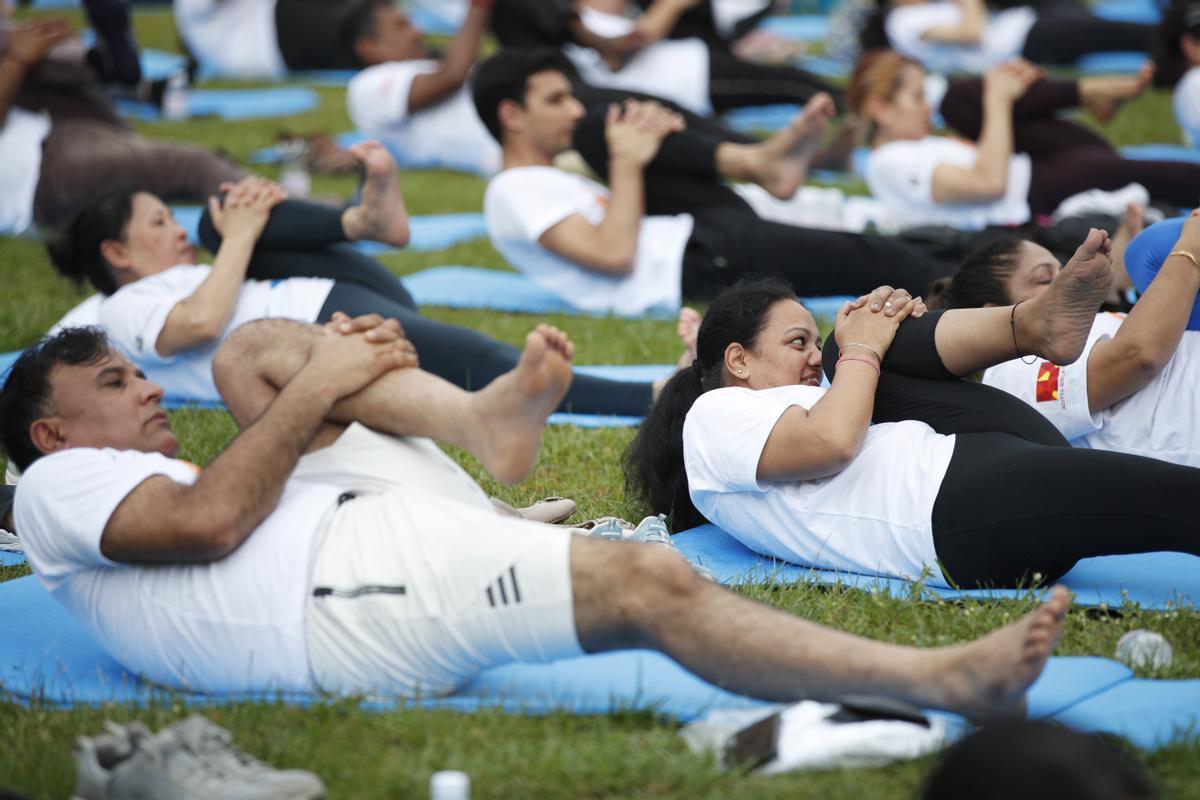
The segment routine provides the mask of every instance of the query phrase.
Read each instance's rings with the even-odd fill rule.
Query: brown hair
[[[845,91],[845,96],[848,107],[861,116],[868,99],[877,96],[886,99],[891,99],[899,88],[902,69],[908,65],[921,67],[917,62],[890,49],[880,48],[865,53],[858,59]]]

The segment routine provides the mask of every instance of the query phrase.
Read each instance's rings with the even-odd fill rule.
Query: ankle
[[[1018,308],[1026,303],[1026,301],[1020,301],[1012,306],[1010,317],[1010,324],[1014,353],[1014,357],[1022,360],[1027,356],[1034,356],[1036,360],[1036,353],[1031,349],[1027,351],[1022,346],[1020,336],[1018,338],[1016,317]],[[1028,328],[1028,317],[1029,307],[1027,306],[1026,313],[1022,314],[1024,328]]]

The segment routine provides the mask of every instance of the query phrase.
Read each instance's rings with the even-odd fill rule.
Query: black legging
[[[422,368],[467,390],[479,389],[516,365],[521,351],[478,332],[424,318],[399,280],[380,264],[349,245],[342,230],[340,210],[302,201],[289,200],[275,209],[257,243],[247,271],[248,279],[271,280],[298,277],[323,277],[336,281],[321,311],[318,322],[327,321],[335,310],[354,316],[373,313],[398,319],[419,353]],[[576,374],[559,410],[592,414],[644,416],[651,404],[651,384],[615,381]],[[220,245],[220,239],[206,210],[200,221],[201,244],[214,253]]]
[[[902,286],[917,294],[926,293],[929,282],[950,272],[897,241],[876,236],[805,228],[761,220],[738,194],[722,182],[716,170],[716,149],[724,140],[705,132],[688,129],[665,138],[657,156],[646,169],[645,208],[647,215],[692,214],[696,224],[684,256],[682,289],[685,296],[705,300],[747,273],[781,274],[802,295],[862,294],[884,283]],[[592,109],[576,129],[574,140],[577,149],[596,174],[608,175],[608,153],[603,109]]]
[[[1022,53],[1024,57],[1038,64],[1072,65],[1082,57],[1093,53],[1131,51],[1148,53],[1154,49],[1156,25],[1109,20],[1094,16],[1085,9],[1062,5],[1038,10],[1035,23],[1029,30]]]
[[[804,104],[816,93],[825,92],[831,95],[839,109],[843,108],[841,91],[814,74],[792,66],[761,64],[740,59],[724,46],[710,44],[708,48],[710,69],[709,97],[714,110],[719,113],[739,107],[779,104]]]
[[[954,450],[932,511],[934,547],[945,574],[959,586],[1013,586],[1054,581],[1086,557],[1159,551],[1176,551],[1200,555],[1200,529],[1191,500],[1200,492],[1200,470],[1144,457],[1072,447],[1046,419],[1016,397],[987,386],[958,379],[946,370],[934,346],[934,331],[942,312],[902,322],[886,355],[875,400],[873,422],[918,420],[940,433],[956,435]],[[835,373],[838,348],[832,335],[826,343],[824,365],[831,380]]]
[[[1033,84],[1013,106],[1014,151],[1027,153],[1032,159],[1032,176],[1028,199],[1032,215],[1049,215],[1068,197],[1090,189],[1116,190],[1136,181],[1146,187],[1151,197],[1181,207],[1193,207],[1200,196],[1200,164],[1178,162],[1125,159],[1099,134],[1077,123],[1057,116],[1058,111],[1079,106],[1078,82],[1044,79]],[[982,82],[979,78],[952,81],[940,105],[940,111],[948,125],[966,138],[978,140],[983,123]]]

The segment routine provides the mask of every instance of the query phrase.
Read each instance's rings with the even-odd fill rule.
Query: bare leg
[[[1025,692],[1040,673],[1061,634],[1070,598],[1065,589],[1056,588],[1047,604],[1022,619],[969,644],[933,649],[921,649],[877,642],[826,628],[740,597],[698,577],[682,558],[668,550],[647,545],[600,541],[580,537],[572,542],[571,565],[577,630],[582,647],[590,652],[643,646],[662,651],[708,681],[737,692],[772,700],[832,700],[853,692],[882,694],[975,717],[989,717],[1022,712]]]
[[[936,349],[947,370],[956,375],[967,375],[1021,355],[1035,354],[1058,364],[1071,364],[1081,354],[1095,317],[1112,284],[1111,244],[1105,231],[1092,229],[1085,241],[1063,268],[1048,289],[1037,297],[1018,305],[1014,311],[1013,306],[950,310],[943,314],[935,332]],[[1015,342],[1012,322],[1015,318]]]
[[[498,480],[515,483],[525,477],[535,460],[546,420],[566,392],[571,379],[570,362],[573,347],[563,332],[549,326],[540,326],[527,336],[525,347],[517,366],[479,391],[467,392],[418,368],[391,371],[361,391],[337,403],[329,417],[330,424],[316,436],[312,450],[329,445],[340,434],[342,427],[355,421],[390,434],[428,437],[466,449]],[[313,339],[323,334],[320,327],[285,320],[262,320],[237,329],[222,346],[214,360],[214,380],[232,415],[242,428],[254,423],[308,359]]]
[[[807,178],[810,164],[818,151],[830,119],[836,110],[830,95],[821,93],[814,96],[788,126],[763,142],[752,144],[723,142],[716,148],[716,164],[718,173],[723,177],[751,181],[760,185],[774,196],[783,199],[791,198]]]

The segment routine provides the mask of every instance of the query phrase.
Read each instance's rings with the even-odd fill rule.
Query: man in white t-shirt
[[[543,424],[569,384],[571,345],[563,333],[543,325],[529,335],[519,367],[475,394],[464,393],[415,368],[415,354],[395,322],[342,318],[325,330],[281,320],[251,323],[231,336],[216,360],[217,383],[243,432],[203,471],[174,458],[180,448],[159,405],[161,389],[142,378],[94,329],[69,329],[28,351],[15,366],[0,395],[4,449],[24,472],[16,497],[16,523],[37,577],[125,667],[165,685],[207,691],[296,690],[413,695],[453,691],[484,668],[513,661],[541,661],[625,647],[658,648],[717,685],[768,699],[829,698],[871,691],[978,716],[1014,711],[1059,637],[1069,599],[1064,591],[1027,618],[962,648],[924,650],[881,644],[837,633],[739,597],[701,579],[671,548],[576,537],[563,530],[495,515],[477,486],[421,434],[437,436],[472,451],[499,480],[518,481],[533,464]]]
[[[749,144],[725,141],[686,127],[681,116],[653,103],[629,102],[587,112],[575,98],[560,55],[545,51],[505,51],[482,63],[474,78],[475,109],[503,148],[503,171],[491,181],[485,195],[485,216],[492,243],[515,267],[561,298],[591,312],[677,310],[682,296],[706,298],[746,273],[779,273],[802,295],[863,294],[882,284],[904,287],[919,295],[938,274],[938,268],[901,244],[878,237],[780,224],[762,220],[723,179],[751,180],[778,198],[790,198],[803,182],[834,105],[828,96],[817,95],[787,128],[764,142]],[[574,146],[597,174],[608,177],[608,186],[553,167],[553,159]]]

